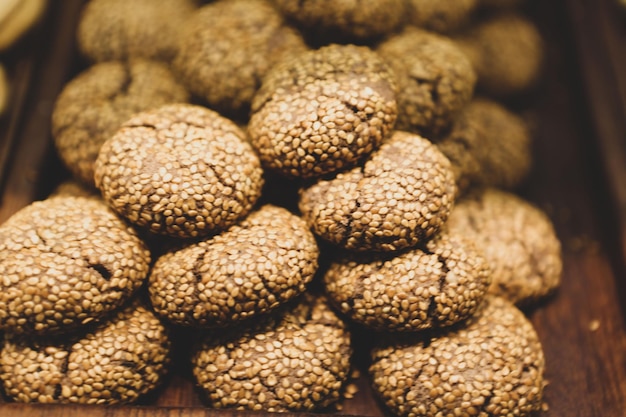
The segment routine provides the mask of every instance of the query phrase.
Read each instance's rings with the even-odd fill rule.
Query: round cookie
[[[317,270],[319,251],[314,237],[303,220],[280,207],[265,205],[228,230],[207,240],[194,243],[179,250],[169,252],[158,259],[152,270],[149,280],[150,297],[156,313],[177,324],[201,327],[216,327],[225,326],[272,310],[303,292]]]
[[[531,136],[528,128],[523,119],[496,102],[486,99],[476,99],[463,109],[454,122],[449,132],[437,145],[451,163],[460,189],[465,190],[471,185],[491,186],[509,189],[519,185],[526,177],[531,167]]]
[[[455,116],[471,100],[476,79],[476,75],[469,60],[450,38],[412,27],[407,27],[403,32],[389,38],[378,46],[377,51],[387,62],[395,74],[398,88],[397,100],[399,109],[396,128],[429,136],[438,134],[447,127]]]
[[[129,403],[158,386],[169,365],[170,343],[166,329],[151,311],[135,303],[117,313],[108,321],[86,331],[63,338],[51,338],[31,340],[7,335],[0,353],[0,378],[3,382],[5,392],[13,401],[27,403],[53,403],[108,404]]]
[[[111,62],[94,65],[67,83],[56,100],[52,116],[52,133],[58,154],[75,177],[85,183],[94,186],[93,166],[102,144],[117,131],[123,122],[130,118],[133,114],[169,103],[187,101],[189,96],[185,89],[180,85],[165,65],[154,61],[135,60],[128,62]]]
[[[479,23],[464,33],[455,38],[457,45],[470,60],[478,78],[478,89],[486,94],[497,97],[505,97],[523,93],[529,90],[537,83],[541,70],[543,58],[543,48],[541,36],[534,24],[522,15],[511,13],[506,13],[493,16]]]
[[[200,387],[204,390],[211,405],[216,408],[233,408],[241,410],[263,410],[268,412],[313,411],[326,407],[339,399],[341,388],[349,376],[351,352],[350,335],[345,326],[327,305],[323,298],[316,299],[307,294],[298,304],[265,319],[249,327],[227,329],[204,336],[192,355],[193,373]]]
[[[321,180],[300,190],[299,210],[316,235],[336,245],[352,251],[393,251],[413,247],[434,235],[445,222],[455,198],[456,188],[450,163],[434,144],[417,135],[397,130],[381,147],[370,156],[363,166],[337,174],[334,178]]]
[[[2,0],[0,3],[0,51],[4,51],[10,47],[28,31],[42,16],[46,10],[47,0]]]
[[[252,99],[260,85],[263,77],[272,66],[289,55],[303,51],[307,48],[300,34],[292,28],[285,25],[279,12],[265,1],[251,0],[221,0],[201,7],[186,24],[183,30],[179,54],[174,62],[175,68],[181,79],[192,93],[204,100],[211,107],[228,114],[247,114]]]
[[[310,35],[311,39],[327,41],[362,41],[380,37],[397,30],[405,23],[406,5],[405,0],[370,0],[362,2],[347,0],[309,0],[305,1],[289,0],[272,0],[274,4],[285,16]]]
[[[83,8],[77,28],[77,41],[80,52],[93,62],[120,60],[127,60],[133,58],[145,58],[166,61],[173,59],[178,50],[180,31],[196,7],[194,0],[90,0]]]
[[[102,146],[95,167],[95,182],[108,204],[119,214],[135,225],[153,233],[181,238],[196,237],[224,230],[248,214],[260,195],[263,183],[260,161],[247,141],[244,133],[237,125],[213,111],[199,106],[183,104],[172,104],[138,114],[127,121],[117,133]]]
[[[441,33],[446,33],[454,31],[460,28],[469,20],[479,1],[480,0],[409,0],[409,23],[415,26]]]
[[[413,331],[448,326],[465,319],[473,314],[483,299],[491,280],[486,261],[468,240],[442,232],[422,246],[399,254],[391,258],[373,254],[345,256],[332,263],[324,277],[325,291],[341,312],[352,320],[372,329],[380,331]]]
[[[447,225],[452,233],[463,235],[472,240],[483,253],[492,273],[492,283],[489,291],[499,295],[519,305],[529,304],[553,292],[560,284],[562,269],[561,246],[550,219],[539,209],[513,194],[493,189],[486,189],[467,196],[456,205],[448,220]]]
[[[277,171],[286,176],[308,178],[319,176],[350,167],[377,148],[392,131],[397,114],[394,81],[388,68],[376,53],[366,47],[333,44],[316,50],[298,54],[276,66],[265,77],[261,88],[253,100],[252,113],[248,127],[250,138],[265,167]]]
[[[133,229],[121,220],[102,202],[92,198],[59,196],[29,205],[12,216],[0,228],[0,278],[0,330],[18,334],[41,334],[64,333],[95,320],[123,304],[142,284],[148,273],[150,261],[150,254]]]
[[[528,416],[541,409],[544,382],[543,377],[545,362],[541,344],[533,326],[520,311],[504,299],[489,296],[474,317],[467,322],[436,335],[419,335],[403,340],[392,340],[375,347],[372,352],[372,363],[369,369],[374,389],[394,415],[399,417],[418,416],[469,415],[494,417],[499,416]]]

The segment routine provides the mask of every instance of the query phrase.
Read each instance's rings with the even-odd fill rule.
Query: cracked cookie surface
[[[249,213],[259,197],[263,183],[260,161],[247,141],[245,134],[237,125],[213,111],[199,106],[180,104],[172,104],[139,114],[128,120],[118,132],[102,146],[95,167],[95,181],[105,200],[116,212],[137,226],[158,234],[182,238],[197,237],[224,230]]]
[[[432,143],[418,135],[396,131],[363,165],[341,173],[330,179],[323,179],[300,190],[299,207],[303,217],[317,235],[334,244],[352,251],[394,251],[415,246],[436,233],[445,222],[455,198],[456,188],[449,161]]]
[[[480,254],[468,240],[442,232],[422,246],[391,257],[378,256],[369,254],[346,256],[332,263],[324,277],[325,291],[338,309],[352,320],[374,329],[382,331],[412,331],[449,326],[472,315],[484,297],[491,280],[487,265]]]
[[[17,334],[47,334],[67,332],[100,318],[108,312],[118,307],[139,288],[147,276],[150,262],[150,253],[135,231],[120,219],[102,202],[93,198],[59,196],[29,205],[12,216],[0,228],[0,252],[4,254],[0,262],[0,329]]]
[[[157,260],[149,279],[149,290],[152,303],[158,314],[177,324],[201,327],[218,327],[230,325],[242,320],[268,312],[303,292],[317,270],[319,250],[314,237],[303,220],[280,207],[267,205],[252,213],[241,222],[226,231],[207,240],[195,243],[176,251],[169,252]]]

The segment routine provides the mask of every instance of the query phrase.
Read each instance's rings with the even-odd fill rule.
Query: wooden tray
[[[547,60],[544,80],[536,93],[519,103],[509,103],[524,112],[535,128],[535,165],[530,180],[519,192],[549,213],[563,244],[564,270],[562,287],[555,296],[528,313],[542,340],[546,356],[548,385],[545,391],[546,409],[537,416],[622,417],[626,415],[626,101],[626,14],[621,14],[612,0],[558,0],[529,2],[527,11],[539,27],[546,41]],[[0,222],[33,200],[43,198],[66,173],[56,157],[50,139],[50,115],[53,103],[62,86],[84,64],[77,57],[74,45],[74,32],[82,0],[53,1],[41,25],[4,59],[14,86],[11,111],[0,120]],[[184,355],[179,353],[170,377],[158,392],[145,398],[140,405],[115,407],[55,406],[12,404],[0,398],[0,416],[154,416],[173,417],[265,415],[261,413],[211,410],[203,403],[190,378]],[[365,378],[355,380],[360,390],[352,399],[345,400],[341,411],[327,413],[378,417],[386,414],[374,397]],[[285,413],[289,416],[304,416],[308,414]]]

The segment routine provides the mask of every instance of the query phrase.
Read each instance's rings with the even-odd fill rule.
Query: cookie
[[[472,243],[462,238],[442,232],[422,246],[390,257],[368,254],[342,256],[339,260],[332,263],[323,278],[324,286],[329,298],[339,310],[353,321],[378,331],[412,331],[449,326],[472,315],[482,300],[491,281],[487,264]]]
[[[248,130],[251,140],[265,167],[291,177],[310,178],[327,174],[354,166],[358,161],[378,147],[392,131],[397,115],[394,81],[388,68],[376,53],[366,47],[334,44],[320,49],[299,54],[275,67],[266,75],[261,88],[254,98]]]
[[[541,408],[544,383],[543,377],[545,362],[541,344],[532,325],[520,311],[504,299],[489,296],[476,315],[467,322],[441,334],[415,336],[401,340],[386,341],[372,350],[372,363],[369,369],[374,389],[393,414],[400,417],[417,416],[469,415],[482,416],[528,416]]]
[[[507,189],[513,188],[521,184],[531,169],[531,135],[528,127],[523,119],[496,102],[488,99],[476,99],[463,109],[454,122],[449,132],[437,145],[451,163],[460,189],[465,190],[472,185],[490,186]]]
[[[185,89],[179,84],[166,66],[154,61],[134,60],[129,62],[111,62],[98,64],[89,68],[67,83],[56,100],[52,116],[52,132],[56,148],[61,159],[75,177],[86,184],[94,186],[93,166],[102,144],[113,135],[126,120],[136,113],[166,104],[187,101],[189,96]]]
[[[522,15],[510,12],[489,17],[455,38],[458,46],[470,60],[478,78],[478,89],[488,95],[501,98],[518,95],[528,91],[537,83],[540,76],[543,58],[543,44],[541,36],[534,24]]]
[[[288,0],[272,0],[273,4],[291,21],[299,28],[308,34],[309,38],[318,41],[341,42],[362,42],[381,37],[398,29],[405,23],[406,5],[405,0],[369,0],[365,2],[358,2],[342,0],[310,0],[306,1]]]
[[[3,0],[0,3],[0,51],[6,50],[10,47],[26,33],[43,16],[47,6],[47,0]]]
[[[313,411],[326,407],[339,399],[341,390],[350,372],[350,359],[352,351],[349,333],[345,326],[327,305],[324,299],[307,295],[294,307],[247,327],[222,330],[204,336],[192,354],[193,374],[199,386],[204,392],[211,406],[217,408],[232,408],[242,410],[263,410],[268,412]]]
[[[103,404],[129,403],[157,387],[166,372],[169,361],[170,342],[167,331],[151,311],[140,305],[134,304],[114,314],[110,320],[84,332],[61,338],[47,338],[33,340],[7,335],[0,353],[0,378],[4,385],[4,391],[13,401],[26,403]]]
[[[83,8],[78,25],[76,38],[80,52],[93,62],[114,61],[122,61],[134,58],[144,58],[165,61],[172,60],[178,51],[180,28],[185,26],[187,20],[196,8],[195,0],[90,0]]]
[[[251,0],[221,0],[206,5],[197,10],[182,30],[180,50],[174,64],[176,70],[180,78],[191,92],[206,102],[208,106],[229,115],[247,115],[252,98],[260,86],[262,78],[272,66],[287,56],[307,49],[301,35],[294,29],[285,25],[279,12],[265,1]]]
[[[396,128],[421,134],[427,137],[438,134],[445,129],[456,115],[472,98],[476,75],[470,61],[450,38],[413,27],[407,27],[403,32],[389,38],[378,46],[377,51],[387,62],[396,76],[398,90],[397,99],[399,109]]]
[[[267,204],[251,214],[241,222],[224,232],[209,239],[194,243],[176,251],[170,251],[158,259],[151,272],[149,280],[150,297],[156,313],[177,324],[200,327],[214,327],[227,326],[248,318],[269,312],[303,292],[317,270],[319,251],[314,237],[303,220],[285,209]]]
[[[467,23],[480,0],[409,0],[409,15],[408,22],[415,26],[441,33],[448,33],[457,30]]]
[[[100,318],[121,305],[139,288],[147,276],[150,262],[150,253],[134,231],[101,202],[93,198],[75,197],[55,197],[41,202],[35,202],[19,211],[0,226],[0,253],[4,253],[0,261],[0,330],[18,334],[47,334],[67,332]]]
[[[9,96],[9,85],[4,67],[1,63],[0,65],[0,115],[2,115],[7,107]]]
[[[492,283],[489,291],[520,305],[530,304],[550,294],[559,286],[562,270],[561,245],[551,221],[541,210],[511,193],[492,189],[488,189],[481,191],[477,191],[460,200],[450,215],[447,224],[451,232],[463,235],[472,240],[482,251],[492,273]]]
[[[317,235],[334,244],[352,251],[394,251],[413,247],[434,235],[446,221],[456,194],[456,188],[450,163],[434,144],[415,134],[396,131],[364,164],[346,172],[342,172],[329,179],[323,179],[300,190],[299,208],[304,218]]]
[[[248,214],[260,195],[263,183],[260,161],[245,138],[245,134],[237,125],[213,111],[200,106],[184,104],[171,104],[138,114],[128,120],[116,134],[103,145],[95,164],[95,182],[105,200],[116,212],[136,226],[157,234],[181,238],[199,237],[224,230]]]

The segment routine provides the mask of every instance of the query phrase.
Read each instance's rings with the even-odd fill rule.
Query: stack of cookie
[[[54,144],[77,184],[65,184],[48,199],[21,210],[0,228],[0,250],[13,254],[1,263],[0,325],[8,338],[0,355],[0,372],[7,395],[18,401],[110,403],[133,401],[158,385],[168,366],[169,328],[186,327],[198,332],[190,354],[194,378],[211,406],[270,411],[320,410],[340,400],[350,372],[352,352],[351,328],[376,334],[369,375],[376,392],[395,415],[527,415],[541,406],[544,364],[541,346],[531,324],[516,307],[531,304],[555,291],[561,275],[560,245],[547,216],[509,191],[522,182],[531,168],[530,133],[523,119],[497,101],[527,92],[537,80],[542,46],[534,27],[504,2],[477,1],[385,0],[363,2],[258,0],[220,0],[200,7],[190,0],[93,0],[86,4],[78,30],[78,46],[93,64],[69,82],[57,100],[52,117]],[[497,34],[503,25],[517,28],[504,40]],[[493,51],[503,49],[517,64]],[[39,376],[43,382],[25,387]]]

